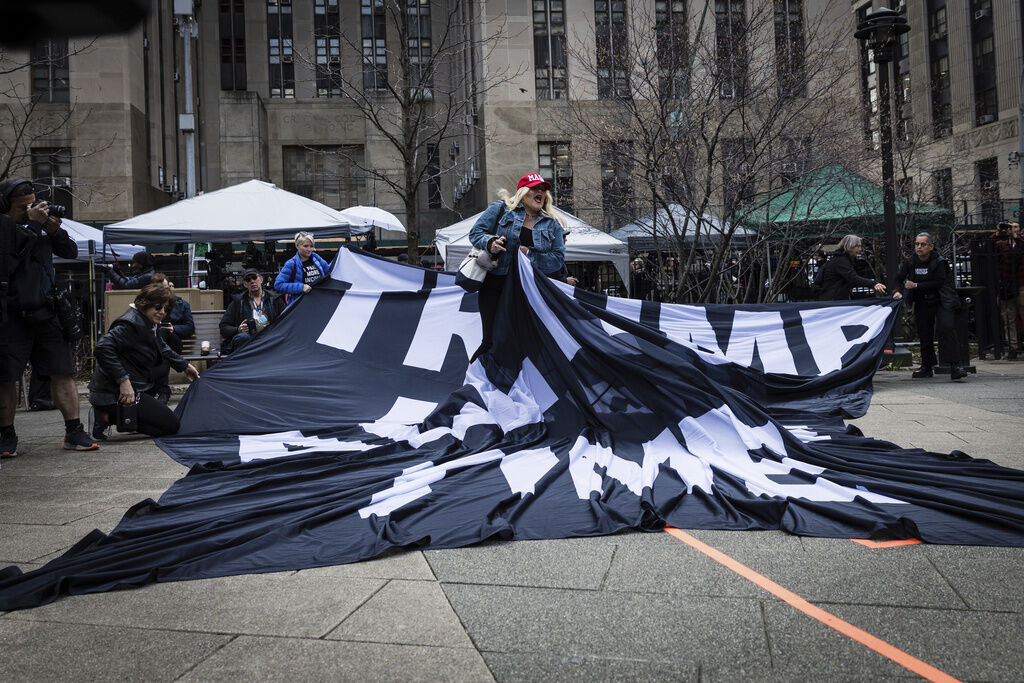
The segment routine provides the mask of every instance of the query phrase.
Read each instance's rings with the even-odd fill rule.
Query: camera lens
[[[49,215],[56,218],[61,219],[65,217],[67,210],[64,205],[54,204],[50,204],[48,207],[49,211]]]

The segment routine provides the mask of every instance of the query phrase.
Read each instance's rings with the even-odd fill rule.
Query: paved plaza
[[[626,533],[600,538],[494,543],[454,550],[392,553],[380,559],[346,566],[165,584],[103,594],[65,598],[45,607],[0,614],[0,681],[97,680],[615,680],[848,680],[918,678],[910,670],[798,611],[726,566],[666,533]],[[780,532],[692,531],[694,537],[830,613],[948,675],[970,681],[1024,680],[1024,549],[917,545],[869,548],[846,539],[801,538]],[[56,557],[94,528],[110,531],[128,507],[147,497],[156,498],[186,471],[147,439],[116,436],[95,453],[76,453],[60,450],[60,414],[18,412],[19,456],[0,467],[0,564],[35,568]],[[938,451],[958,450],[1024,470],[1024,363],[977,361],[978,374],[959,384],[944,379],[912,380],[909,371],[878,372],[871,411],[854,422],[869,436]]]

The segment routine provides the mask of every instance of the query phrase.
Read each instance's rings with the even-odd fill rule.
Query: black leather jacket
[[[219,324],[221,334],[225,343],[229,342],[238,332],[237,328],[243,321],[252,318],[252,311],[248,290],[234,296],[231,302],[225,311]],[[285,307],[283,298],[280,294],[264,289],[263,297],[270,305],[265,307],[269,323],[271,323],[279,318]]]
[[[0,231],[0,239],[6,240],[0,249],[4,256],[4,263],[0,265],[0,280],[8,277],[9,285],[6,304],[10,310],[30,311],[38,309],[48,304],[48,296],[52,290],[55,277],[52,259],[54,254],[63,258],[72,259],[77,258],[79,248],[62,227],[51,234],[46,232],[42,225],[32,220],[23,226],[19,226],[6,219]]]
[[[853,260],[848,253],[837,250],[823,267],[822,290],[816,299],[824,301],[850,299],[851,291],[854,287],[873,287],[877,284],[876,280],[858,275],[855,268]]]
[[[126,378],[130,379],[135,392],[146,391],[153,386],[153,372],[165,357],[175,370],[182,371],[188,366],[187,361],[167,346],[166,342],[156,334],[156,329],[141,312],[132,307],[112,323],[109,331],[98,340],[95,350],[97,366],[89,385],[89,401],[94,405],[110,405],[116,403],[120,384]]]

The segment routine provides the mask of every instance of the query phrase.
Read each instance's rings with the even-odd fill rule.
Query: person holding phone
[[[183,348],[183,340],[193,338],[195,331],[195,326],[190,304],[181,297],[174,295],[174,302],[171,309],[164,318],[158,329],[159,334],[172,350],[180,354]],[[166,358],[156,372],[152,394],[162,403],[167,404],[171,395],[169,383],[169,377],[170,365]],[[152,276],[151,283],[166,286],[174,294],[174,284],[162,273],[156,273]]]
[[[97,342],[95,351],[96,369],[89,384],[89,402],[93,407],[95,416],[92,437],[98,441],[106,439],[106,429],[117,422],[118,405],[135,408],[137,421],[136,431],[152,436],[160,436],[177,433],[179,422],[173,411],[150,394],[154,385],[154,371],[166,359],[177,371],[183,371],[190,382],[200,377],[197,369],[169,347],[157,331],[173,305],[174,295],[165,284],[149,284],[142,289],[126,312],[112,323],[107,333]]]
[[[223,339],[222,352],[226,354],[238,350],[280,316],[285,306],[279,295],[263,289],[263,277],[256,268],[249,268],[244,271],[243,279],[245,291],[233,297],[220,322],[220,329]]]

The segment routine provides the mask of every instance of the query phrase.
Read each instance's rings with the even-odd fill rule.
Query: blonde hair
[[[529,187],[521,187],[515,194],[510,196],[509,192],[504,189],[498,189],[498,197],[504,201],[508,211],[511,211],[521,204],[522,200],[529,191],[533,189]],[[564,231],[567,226],[567,219],[562,213],[555,209],[553,205],[552,195],[550,191],[545,194],[545,199],[542,210],[550,215],[560,223]]]
[[[849,252],[862,243],[862,239],[858,235],[848,234],[841,239],[838,245],[839,250],[845,253]]]
[[[311,243],[311,246],[315,247],[315,240],[314,236],[310,233],[303,231],[297,232],[294,237],[294,243],[297,248],[301,242],[307,240]]]

